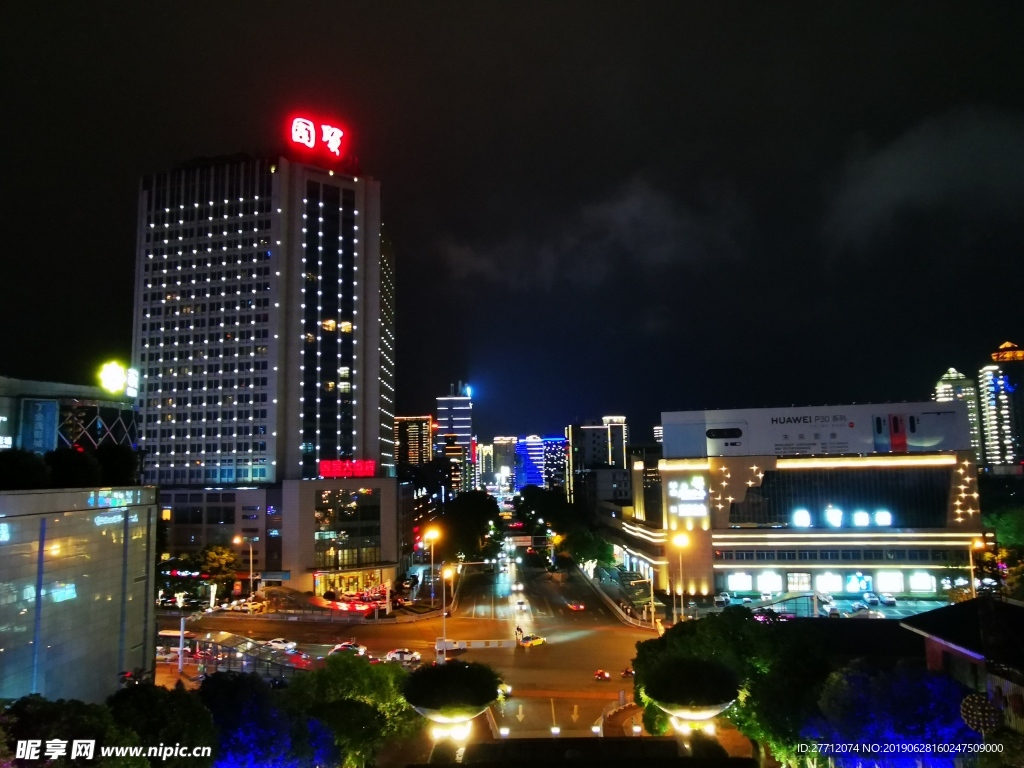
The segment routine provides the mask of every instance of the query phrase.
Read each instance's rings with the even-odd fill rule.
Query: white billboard
[[[970,450],[970,434],[965,403],[954,401],[913,403],[673,412],[662,413],[664,457],[669,458],[701,458],[711,456],[773,456],[899,454]]]

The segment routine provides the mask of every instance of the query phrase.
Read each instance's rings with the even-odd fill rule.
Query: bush
[[[100,464],[94,454],[80,450],[69,448],[62,448],[45,454],[45,460],[51,469],[52,486],[56,488],[93,488],[101,485],[103,474]]]
[[[729,668],[715,661],[668,657],[657,663],[652,671],[643,681],[645,695],[654,700],[663,703],[695,707],[704,707],[733,701],[738,695],[739,682],[736,676]]]
[[[497,690],[501,680],[497,672],[485,664],[450,661],[444,665],[422,667],[409,674],[402,686],[402,693],[407,702],[415,708],[439,711],[448,716],[461,714],[474,715],[497,699]]]
[[[0,450],[0,491],[9,490],[28,490],[50,487],[50,468],[39,455],[32,452],[20,449]]]

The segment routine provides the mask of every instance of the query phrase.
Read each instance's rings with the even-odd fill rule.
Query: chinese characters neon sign
[[[376,460],[320,460],[320,476],[324,478],[364,477],[374,477],[376,469]]]
[[[336,156],[340,157],[342,150],[341,146],[344,135],[343,129],[334,125],[313,120],[303,117],[296,117],[291,120],[290,129],[290,138],[292,142],[310,149],[315,149],[319,143],[329,152]]]

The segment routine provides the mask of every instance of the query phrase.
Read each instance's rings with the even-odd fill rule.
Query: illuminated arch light
[[[829,525],[833,527],[842,527],[843,513],[841,509],[830,506],[824,511],[825,518]]]
[[[870,516],[866,511],[858,510],[853,513],[853,525],[859,527],[864,527],[869,525],[870,521]]]
[[[892,526],[892,516],[890,512],[886,510],[877,510],[875,513],[875,524],[879,526]]]
[[[792,522],[795,527],[799,527],[806,528],[812,525],[810,513],[807,509],[797,509],[793,514]]]

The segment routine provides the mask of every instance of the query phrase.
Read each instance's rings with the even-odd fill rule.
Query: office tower
[[[476,451],[476,464],[481,486],[497,483],[494,459],[494,447],[490,444],[477,444]]]
[[[544,464],[544,448],[543,439],[537,435],[530,435],[517,441],[515,448],[516,463],[515,468],[515,489],[519,490],[528,485],[534,485],[543,488],[545,484],[543,468]]]
[[[458,435],[451,433],[444,436],[445,443],[443,451],[443,455],[447,462],[447,473],[448,485],[454,495],[470,489],[465,486],[468,475],[468,465],[466,448],[458,444]]]
[[[455,435],[455,443],[469,452],[473,437],[471,388],[460,381],[457,389],[453,384],[450,388],[449,395],[436,398],[438,432],[435,442],[438,452],[443,454],[447,435]]]
[[[655,442],[659,443],[663,442],[663,425],[656,425],[653,427],[653,431]]]
[[[626,447],[628,439],[628,431],[625,416],[604,416],[601,421],[591,420],[567,426],[565,433],[568,444],[568,454],[565,485],[567,498],[571,503],[574,499],[576,479],[582,473],[601,468],[616,468],[622,470],[628,470]]]
[[[389,248],[382,248],[379,183],[369,177],[333,171],[327,149],[323,157],[303,156],[303,163],[283,156],[267,158],[234,157],[193,162],[143,179],[139,195],[133,363],[143,376],[139,404],[147,482],[168,486],[258,484],[319,477],[321,461],[374,461],[385,476],[393,469],[394,325],[394,277]]]
[[[949,368],[937,383],[933,397],[936,402],[962,401],[966,404],[970,435],[971,446],[975,453],[976,461],[980,461],[982,457],[981,442],[981,431],[977,390],[975,382],[953,368]]]
[[[544,437],[543,442],[543,474],[545,487],[550,490],[563,489],[566,485],[566,480],[568,461],[568,440],[563,437]]]
[[[516,472],[516,445],[518,441],[518,437],[498,436],[493,438],[494,464],[495,474],[500,478],[499,483],[504,491],[512,491],[515,484]]]
[[[430,462],[432,455],[432,417],[428,416],[399,416],[395,418],[395,447],[396,465],[422,465]]]
[[[981,421],[984,433],[983,440],[985,464],[997,472],[1006,471],[1020,462],[1019,437],[1015,420],[1013,396],[1015,388],[1004,371],[999,365],[986,365],[979,370],[979,394]]]

